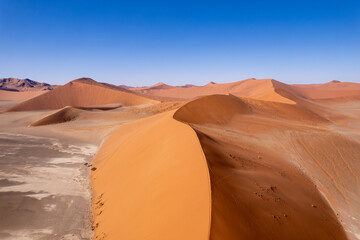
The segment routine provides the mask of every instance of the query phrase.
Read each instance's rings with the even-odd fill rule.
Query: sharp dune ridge
[[[92,164],[98,169],[92,175],[94,186],[95,198],[94,205],[95,221],[98,225],[96,232],[96,237],[107,239],[208,239],[211,213],[210,185],[206,161],[195,133],[191,128],[173,119],[173,112],[165,113],[124,125],[112,133],[107,139]],[[116,188],[111,184],[116,182]],[[118,226],[127,226],[122,229]],[[137,149],[142,149],[141,154]]]
[[[271,79],[248,79],[232,83],[210,83],[204,86],[175,87],[160,83],[149,87],[125,88],[82,77],[69,83],[7,109],[1,116],[16,124],[30,125],[27,131],[63,132],[85,138],[94,138],[102,144],[90,165],[93,194],[92,198],[94,239],[114,240],[121,239],[215,239],[279,239],[347,239],[356,240],[360,238],[360,176],[360,150],[360,84],[333,81],[325,84],[303,85],[290,85]]]

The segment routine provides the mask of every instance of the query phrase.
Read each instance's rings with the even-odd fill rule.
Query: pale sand
[[[90,162],[97,150],[97,146],[88,144],[76,145],[69,145],[63,140],[56,138],[51,138],[11,133],[0,133],[0,146],[2,150],[0,158],[0,214],[7,217],[0,219],[0,233],[1,239],[92,239],[90,228],[92,215],[89,210],[91,193],[88,177],[89,169],[84,166],[84,162]]]

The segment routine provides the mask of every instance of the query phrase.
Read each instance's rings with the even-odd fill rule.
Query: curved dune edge
[[[211,216],[211,192],[209,175],[205,157],[198,139],[193,129],[185,124],[181,123],[173,118],[174,111],[170,111],[123,125],[113,132],[106,140],[93,161],[93,170],[91,176],[94,192],[94,215],[95,239],[180,239],[209,239]]]
[[[314,184],[309,177],[288,161],[286,156],[277,153],[275,149],[266,149],[267,141],[260,140],[262,135],[255,133],[260,138],[254,142],[253,137],[246,126],[238,134],[245,130],[245,135],[235,140],[233,134],[239,127],[238,122],[230,121],[236,115],[248,113],[242,104],[237,104],[235,97],[220,95],[202,97],[185,105],[175,112],[174,118],[188,124],[197,134],[206,158],[209,169],[212,194],[212,220],[210,234],[210,239],[326,239],[348,239],[344,229],[333,209],[322,193]],[[226,104],[221,109],[215,102],[215,100]],[[228,106],[235,111],[232,113],[224,109]],[[225,129],[232,129],[228,136]],[[211,119],[215,115],[220,119]],[[236,105],[228,104],[236,102]],[[225,118],[230,118],[226,122]]]
[[[187,103],[176,111],[174,114],[174,118],[182,122],[198,124],[202,124],[206,123],[211,124],[224,124],[231,120],[232,117],[239,114],[247,114],[251,112],[251,109],[248,104],[243,101],[239,98],[231,95],[209,95]]]
[[[63,123],[71,121],[77,119],[83,110],[82,110],[68,106],[67,106],[63,108],[50,114],[45,117],[38,120],[30,124],[28,127],[32,127],[39,126],[55,124]]]
[[[121,105],[116,105],[114,106],[103,106],[85,107],[81,107],[77,108],[75,107],[67,106],[56,111],[51,113],[48,115],[28,125],[28,127],[33,127],[46,125],[57,124],[73,121],[77,120],[84,112],[94,111],[98,110],[99,111],[103,111],[112,110],[121,107]]]

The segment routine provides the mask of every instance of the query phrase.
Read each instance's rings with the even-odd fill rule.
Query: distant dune
[[[360,84],[356,83],[344,83],[336,81],[324,84],[297,85],[295,84],[291,85],[282,83],[273,79],[252,79],[254,78],[231,83],[223,83],[219,84],[212,82],[203,86],[174,87],[166,85],[166,88],[158,87],[160,88],[147,87],[135,88],[131,89],[144,95],[168,98],[185,99],[189,100],[208,95],[217,94],[232,94],[241,97],[247,97],[255,99],[293,104],[295,104],[296,99],[301,98],[312,100],[337,99],[358,99],[360,95]]]
[[[157,101],[133,94],[127,90],[123,90],[120,88],[98,83],[91,79],[79,79],[70,82],[51,91],[16,105],[8,109],[7,112],[16,111],[47,110],[62,108],[66,106],[83,107],[113,103],[120,103],[129,106],[157,102]]]
[[[272,79],[250,79],[246,80],[232,83],[218,84],[211,82],[204,86],[173,87],[161,88],[146,88],[134,89],[137,91],[149,96],[167,97],[171,98],[188,99],[193,99],[198,97],[210,95],[215,94],[232,94],[238,96],[246,97],[250,97],[256,99],[295,104],[290,98],[283,97],[281,93],[276,92],[278,82]],[[288,88],[284,83],[281,87]]]
[[[305,98],[315,100],[360,100],[360,84],[358,83],[333,81],[323,84],[317,84],[295,85],[291,85],[297,93]]]

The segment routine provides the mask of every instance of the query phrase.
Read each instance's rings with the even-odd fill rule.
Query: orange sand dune
[[[308,99],[317,100],[329,100],[333,99],[352,100],[360,100],[360,83],[359,83],[333,81],[325,84],[319,84],[297,85],[291,85],[294,90],[300,95]]]
[[[219,124],[228,122],[234,116],[238,114],[245,114],[251,111],[250,107],[244,102],[240,99],[234,96],[222,95],[211,95],[204,97],[200,98],[195,101],[190,102],[181,107],[174,115],[175,119],[185,122],[190,123],[197,123],[195,124],[208,123]]]
[[[283,96],[276,91],[276,86],[278,82],[272,79],[248,79],[246,80],[232,83],[218,84],[212,82],[204,86],[177,87],[167,88],[153,89],[149,88],[144,90],[145,89],[138,89],[137,91],[145,95],[151,96],[164,97],[169,97],[181,99],[192,99],[203,96],[215,94],[232,94],[237,96],[246,97],[250,97],[256,99],[272,101],[292,104],[296,103],[293,100]],[[280,87],[290,88],[285,83]]]
[[[268,101],[286,103],[291,104],[295,104],[296,96],[292,96],[292,92],[290,88],[285,84],[284,84],[272,79],[261,79],[257,80],[252,79],[243,81],[238,85],[233,88],[231,93],[237,96],[242,97],[246,97],[260,100],[264,100]],[[285,93],[286,91],[286,98],[283,93]],[[281,88],[281,91],[277,90]]]
[[[357,239],[360,235],[360,227],[357,221],[360,215],[359,190],[360,181],[356,172],[360,171],[359,155],[360,143],[359,135],[339,132],[335,133],[332,126],[321,113],[312,113],[313,109],[307,109],[308,105],[293,105],[248,99],[242,99],[251,109],[251,114],[235,113],[226,121],[204,121],[203,116],[220,116],[225,112],[230,112],[233,106],[226,109],[213,108],[211,114],[207,113],[212,105],[216,104],[205,101],[208,97],[195,100],[185,105],[186,110],[181,108],[173,115],[180,120],[191,119],[190,124],[197,133],[208,163],[211,182],[212,198],[212,218],[210,239]],[[286,113],[298,115],[298,117],[287,117]],[[211,99],[216,102],[216,95]],[[306,117],[306,121],[303,120],[302,115]],[[290,112],[288,107],[294,108]]]
[[[113,103],[119,103],[130,106],[148,103],[156,103],[157,101],[133,94],[126,90],[121,90],[117,87],[113,87],[103,84],[98,83],[90,79],[77,79],[63,86],[58,87],[54,90],[16,105],[8,109],[7,111],[26,111],[37,110],[58,109],[66,106],[83,107]]]
[[[0,100],[27,100],[38,96],[48,92],[50,92],[46,90],[44,91],[34,91],[18,92],[14,91],[0,90]]]
[[[272,102],[260,100],[256,100],[251,98],[239,98],[232,95],[209,95],[190,102],[181,107],[175,114],[174,117],[178,120],[189,123],[200,124],[208,123],[211,124],[220,124],[229,122],[233,117],[241,117],[241,115],[246,114],[255,113],[260,116],[272,116],[272,118],[283,119],[290,119],[295,121],[308,122],[312,124],[328,122],[326,118],[321,116],[313,111],[310,107],[312,107],[311,103],[304,104],[301,102],[295,105],[276,102]]]
[[[158,83],[148,87],[135,87],[130,89],[133,91],[138,92],[142,92],[142,91],[146,92],[150,90],[155,90],[166,89],[175,88],[172,86],[168,85],[161,82]]]
[[[210,189],[208,171],[205,158],[195,132],[189,127],[173,119],[173,111],[171,111],[124,125],[110,135],[105,142],[93,161],[93,167],[92,178],[94,190],[94,208],[96,232],[95,239],[157,239],[177,239],[181,240],[188,239],[208,239],[210,224]]]
[[[208,95],[217,94],[232,94],[241,97],[247,97],[255,99],[293,104],[300,99],[318,100],[331,99],[338,99],[349,100],[360,99],[360,83],[354,83],[333,81],[325,84],[291,85],[282,83],[273,79],[248,79],[246,80],[230,83],[218,84],[211,82],[204,86],[174,87],[166,85],[168,87],[152,87],[132,88],[131,90],[141,93],[148,96],[157,97],[181,99],[188,99],[188,100]]]

